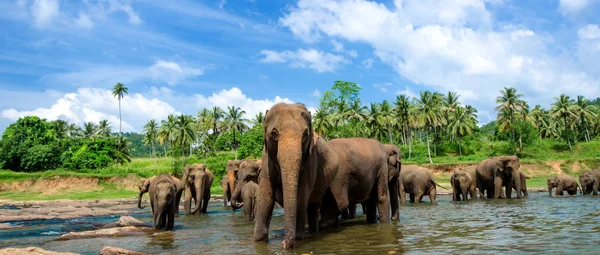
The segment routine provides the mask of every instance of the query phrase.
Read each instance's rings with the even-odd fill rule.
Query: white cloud
[[[316,50],[317,49],[299,49],[295,52],[289,51],[275,52],[277,51],[265,50],[261,51],[261,54],[265,56],[259,61],[265,63],[290,63],[290,66],[294,68],[309,68],[314,70],[319,73],[328,72],[335,72],[341,64],[349,62],[342,56],[336,55]]]
[[[374,62],[374,60],[370,58],[364,60],[363,59],[362,64],[365,69],[370,69],[372,66]]]
[[[578,30],[578,34],[579,38],[584,39],[591,40],[600,38],[600,28],[598,25],[594,24],[590,24],[586,26],[585,27]]]
[[[277,96],[273,99],[264,99],[260,100],[249,98],[237,87],[234,87],[228,90],[224,89],[207,97],[203,95],[195,95],[195,101],[198,108],[210,108],[216,105],[226,111],[228,106],[234,106],[239,107],[246,112],[246,118],[252,118],[260,112],[264,112],[273,106],[274,104],[282,102],[287,103],[294,103],[290,99]]]
[[[559,10],[564,14],[576,13],[580,11],[586,7],[592,0],[560,0],[559,3]]]
[[[217,4],[219,9],[222,9],[225,4],[226,4],[226,0],[219,0]]]
[[[35,0],[31,7],[31,13],[34,19],[34,23],[36,27],[43,28],[48,26],[52,23],[55,18],[59,16],[60,12],[59,8],[60,8],[58,0]]]
[[[166,61],[162,60],[158,60],[155,64],[150,67],[150,72],[154,80],[164,81],[170,85],[175,85],[183,80],[187,77],[194,77],[199,76],[204,74],[204,70],[196,68],[182,68],[178,63],[174,62]]]
[[[75,21],[76,25],[77,25],[80,27],[87,29],[92,29],[94,26],[94,24],[86,14],[82,13],[80,13],[78,18]]]
[[[402,78],[438,91],[460,91],[466,103],[482,109],[493,109],[495,97],[503,87],[517,87],[522,94],[531,95],[531,104],[545,103],[561,93],[600,94],[600,80],[596,69],[593,76],[584,71],[592,69],[587,65],[581,65],[576,59],[554,53],[550,49],[554,40],[545,34],[538,34],[524,26],[505,23],[495,23],[492,13],[486,9],[486,0],[452,0],[444,1],[422,0],[396,0],[393,7],[365,0],[343,1],[324,1],[300,0],[294,8],[280,19],[280,23],[288,28],[297,37],[308,43],[341,38],[350,42],[370,45],[379,59],[396,70]],[[374,62],[365,59],[363,66],[368,69]]]
[[[344,45],[341,43],[335,40],[332,40],[330,41],[334,48],[333,50],[336,52],[343,52],[344,50]]]
[[[320,98],[321,94],[321,92],[317,89],[315,89],[312,94],[313,97]]]
[[[404,90],[398,90],[396,93],[396,95],[406,95],[409,99],[410,101],[413,98],[418,98],[418,95],[411,89],[407,86],[406,85]]]
[[[385,93],[389,92],[388,91],[388,88],[392,86],[392,83],[388,82],[384,83],[381,83],[373,84],[373,88],[374,87]]]
[[[351,50],[346,53],[351,57],[356,58],[358,55],[357,51],[353,50]]]

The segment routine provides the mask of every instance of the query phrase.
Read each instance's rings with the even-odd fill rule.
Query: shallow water
[[[49,250],[78,252],[84,254],[96,254],[107,245],[155,254],[298,254],[306,253],[321,254],[387,254],[391,251],[401,254],[454,254],[459,253],[496,254],[500,252],[512,254],[537,253],[595,254],[600,244],[600,197],[581,196],[573,197],[551,198],[544,192],[532,193],[526,199],[481,200],[462,202],[452,202],[450,196],[438,196],[438,205],[425,204],[401,206],[401,221],[388,224],[366,224],[358,205],[357,219],[344,222],[339,229],[311,236],[297,243],[296,250],[282,251],[283,225],[282,209],[276,209],[270,228],[269,243],[253,243],[252,239],[254,223],[244,223],[242,211],[233,212],[218,202],[210,204],[208,215],[192,216],[181,215],[176,219],[175,232],[164,232],[143,237],[100,238],[62,241],[53,241],[57,236],[68,232],[92,229],[96,223],[109,223],[118,220],[118,216],[95,217],[70,220],[32,221],[11,223],[25,226],[17,229],[0,230],[0,248],[20,246],[37,246]],[[134,216],[149,223],[151,215],[147,213]]]

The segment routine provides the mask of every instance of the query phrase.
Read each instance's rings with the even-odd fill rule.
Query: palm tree
[[[389,144],[393,143],[392,132],[392,128],[395,123],[395,121],[393,115],[393,108],[390,103],[386,100],[384,100],[381,105],[380,107],[381,115],[381,119],[386,128],[388,132]]]
[[[174,136],[176,128],[176,118],[173,114],[169,114],[167,120],[162,121],[158,135],[159,141],[160,144],[164,144],[166,140],[167,141],[169,142],[169,148],[172,148],[173,144]],[[172,164],[173,172],[175,168],[174,161],[174,154],[172,154]]]
[[[79,137],[81,136],[83,132],[81,128],[77,125],[73,123],[70,123],[67,128],[69,137],[74,138]]]
[[[219,121],[225,116],[225,112],[220,108],[216,106],[215,106],[211,109],[210,114],[210,115],[213,121],[214,121],[213,126],[213,133],[216,138],[218,135],[218,131],[217,129]]]
[[[505,109],[507,114],[510,119],[510,123],[508,127],[511,129],[513,143],[515,140],[515,132],[514,128],[515,120],[515,115],[519,115],[525,108],[526,110],[526,105],[525,101],[521,100],[523,96],[522,94],[518,94],[515,88],[506,88],[505,86],[504,90],[501,90],[501,96],[498,96],[495,103],[500,104],[495,108],[499,113]]]
[[[112,132],[110,124],[108,121],[109,120],[102,120],[99,122],[98,131],[97,130],[98,134],[101,137],[110,137]]]
[[[395,107],[394,111],[395,110],[397,120],[397,123],[400,123],[400,127],[402,132],[402,140],[405,145],[408,141],[409,132],[408,127],[409,117],[410,103],[406,95],[398,95],[396,96]],[[410,151],[410,147],[409,145],[409,149]]]
[[[262,125],[264,121],[264,115],[262,111],[258,113],[257,113],[254,118],[250,121],[252,125]]]
[[[568,130],[569,132],[569,126],[568,119],[572,118],[575,119],[577,118],[575,101],[565,94],[561,94],[560,97],[556,98],[554,103],[552,105],[551,112],[553,118],[563,118],[564,122],[565,134],[565,138],[567,141],[569,148],[572,149],[571,144],[569,137]]]
[[[371,103],[369,108],[367,110],[367,114],[366,114],[368,117],[366,121],[366,126],[371,130],[369,138],[380,140],[382,127],[384,122],[381,115],[380,105],[377,103]]]
[[[147,146],[151,146],[152,152],[152,154],[155,160],[155,164],[157,163],[156,160],[155,144],[157,140],[159,131],[159,128],[157,123],[155,119],[152,119],[146,123],[144,127],[144,138],[142,142]]]
[[[124,136],[120,136],[115,139],[116,145],[116,149],[112,149],[112,150],[108,152],[111,154],[112,158],[115,158],[116,164],[122,164],[126,162],[131,162],[131,157],[132,157],[130,153],[131,143]]]
[[[52,123],[52,127],[54,134],[57,139],[63,139],[67,137],[69,132],[69,125],[66,121],[62,120],[58,119],[60,120],[57,120]]]
[[[581,128],[585,131],[585,138],[587,142],[591,142],[591,138],[589,132],[589,123],[593,123],[594,119],[597,116],[596,111],[599,109],[583,96],[578,96],[575,105],[575,112],[579,119],[581,123],[580,124]]]
[[[350,122],[355,121],[364,121],[365,117],[366,117],[364,113],[366,107],[362,105],[360,99],[356,99],[351,103],[349,107],[344,110],[346,111],[342,113],[342,119]]]
[[[435,127],[441,123],[441,118],[438,104],[440,100],[437,100],[435,95],[429,91],[422,91],[420,94],[420,98],[417,99],[417,112],[420,122],[424,128],[427,138],[428,157],[431,164],[433,163],[431,158],[430,141],[429,133],[432,128]]]
[[[313,120],[313,129],[314,127],[316,133],[323,137],[327,138],[327,135],[332,128],[333,126],[331,115],[328,114],[326,109],[320,108],[316,110]]]
[[[175,135],[174,133],[175,142],[180,145],[181,152],[182,166],[182,170],[184,167],[184,157],[185,155],[184,151],[187,145],[193,142],[195,137],[194,126],[194,122],[192,117],[182,114],[176,118],[175,127]]]
[[[122,127],[121,108],[121,99],[125,96],[123,95],[128,94],[128,88],[123,85],[122,83],[118,82],[113,88],[113,96],[118,98],[119,104],[119,122],[120,120],[119,127],[119,131],[122,136]]]
[[[92,140],[94,140],[95,136],[97,132],[97,126],[95,123],[91,122],[86,122],[85,124],[84,122],[83,132],[83,136]]]
[[[237,161],[237,150],[236,131],[241,133],[248,129],[248,126],[244,123],[248,121],[242,117],[247,113],[239,108],[241,107],[229,106],[228,111],[225,117],[225,126],[233,132],[233,145],[235,153],[235,158]]]
[[[444,97],[444,105],[449,112],[453,112],[459,105],[458,99],[460,96],[455,92],[453,92],[449,91],[447,96]]]
[[[540,135],[540,140],[542,140],[542,130],[543,128],[548,126],[548,122],[547,122],[545,110],[539,105],[536,105],[533,110],[529,111],[529,116],[532,121],[533,126],[537,128]]]
[[[459,153],[462,157],[461,143],[461,139],[464,135],[468,134],[472,134],[474,129],[475,123],[471,117],[468,113],[465,108],[458,106],[454,110],[454,111],[449,117],[449,121],[448,128],[450,133],[456,137],[458,141]]]

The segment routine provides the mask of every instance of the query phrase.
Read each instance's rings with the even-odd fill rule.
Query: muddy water
[[[283,225],[282,209],[276,209],[271,225],[270,242],[254,244],[252,240],[253,224],[244,222],[242,212],[233,212],[222,207],[222,203],[214,203],[209,208],[209,214],[198,216],[181,216],[177,219],[174,232],[165,232],[143,237],[102,238],[64,241],[52,241],[56,236],[66,232],[92,229],[96,223],[108,223],[117,220],[119,216],[86,218],[71,220],[18,222],[13,224],[24,224],[20,229],[0,230],[0,248],[18,246],[38,246],[48,250],[78,252],[84,254],[97,254],[105,244],[153,254],[300,254],[304,253],[323,254],[388,254],[391,250],[399,254],[454,254],[461,253],[494,254],[500,253],[521,254],[526,253],[595,254],[600,244],[600,197],[575,197],[551,198],[545,193],[530,193],[530,197],[522,200],[510,200],[451,202],[449,196],[439,196],[437,205],[426,204],[402,206],[400,223],[367,225],[359,207],[357,220],[344,222],[341,228],[309,237],[298,243],[296,250],[282,251]],[[135,217],[150,223],[150,214],[140,214]]]

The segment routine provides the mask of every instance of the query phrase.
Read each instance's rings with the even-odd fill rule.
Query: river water
[[[218,202],[210,204],[207,215],[191,216],[180,215],[176,220],[175,231],[158,233],[153,235],[112,238],[101,238],[60,241],[53,241],[57,236],[68,232],[92,229],[96,223],[109,223],[118,220],[118,216],[112,216],[62,220],[16,222],[12,224],[25,224],[22,228],[0,231],[0,248],[34,246],[54,251],[69,251],[84,254],[97,254],[106,245],[155,254],[348,254],[497,254],[501,252],[511,254],[541,253],[574,254],[596,254],[600,243],[600,197],[583,196],[550,198],[545,192],[530,192],[530,197],[522,199],[480,200],[453,203],[450,196],[438,195],[438,205],[432,205],[427,202],[417,205],[401,206],[401,221],[388,224],[366,224],[359,205],[357,211],[357,219],[343,222],[339,229],[313,235],[298,243],[295,249],[287,251],[281,249],[283,234],[283,211],[280,207],[274,213],[268,243],[253,243],[253,223],[244,222],[242,211],[233,212]],[[147,213],[133,216],[146,222],[151,222],[151,215]]]

